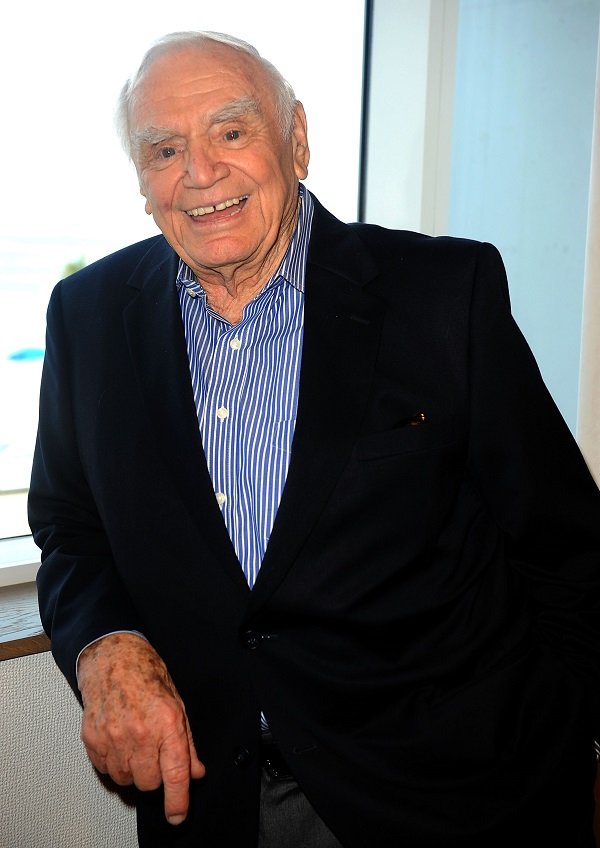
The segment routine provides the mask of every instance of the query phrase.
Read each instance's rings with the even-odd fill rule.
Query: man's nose
[[[220,158],[217,151],[209,146],[200,144],[189,148],[186,153],[186,177],[190,187],[208,187],[229,174],[229,168]]]

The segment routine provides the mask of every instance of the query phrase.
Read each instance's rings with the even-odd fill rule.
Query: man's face
[[[263,70],[248,56],[224,45],[210,45],[199,48],[183,48],[156,58],[136,88],[130,112],[130,128],[134,144],[134,158],[147,210],[179,256],[201,277],[213,271],[226,276],[241,268],[243,277],[275,272],[296,222],[298,179],[305,178],[309,158],[303,109],[298,107],[291,139],[285,142],[277,125],[271,89]]]

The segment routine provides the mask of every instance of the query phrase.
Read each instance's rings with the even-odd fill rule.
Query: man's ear
[[[152,209],[151,204],[145,193],[143,186],[140,181],[139,186],[140,193],[145,199],[145,204],[144,208],[147,215],[152,215]]]
[[[294,119],[292,129],[292,144],[294,164],[294,168],[296,175],[300,180],[305,179],[308,173],[308,166],[310,157],[310,153],[307,136],[307,122],[304,107],[299,101],[295,106]]]

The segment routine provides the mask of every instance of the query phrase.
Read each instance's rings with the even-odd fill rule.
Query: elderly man
[[[50,302],[39,433],[31,485],[30,520],[44,560],[38,577],[41,612],[57,662],[84,703],[82,737],[93,764],[120,784],[136,784],[140,846],[372,848],[505,845],[508,839],[590,847],[600,664],[600,498],[576,447],[542,383],[531,355],[511,318],[503,263],[490,245],[339,223],[301,185],[309,160],[304,110],[280,75],[248,45],[223,35],[188,32],[167,37],[152,48],[121,96],[121,123],[147,206],[163,234],[105,258],[58,285]]]

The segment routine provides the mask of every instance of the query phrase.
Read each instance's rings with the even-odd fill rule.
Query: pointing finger
[[[189,746],[187,736],[183,734],[177,734],[169,737],[161,746],[159,758],[164,790],[164,799],[165,815],[170,824],[175,825],[181,824],[186,819],[189,803],[189,787],[191,771],[191,762]]]

